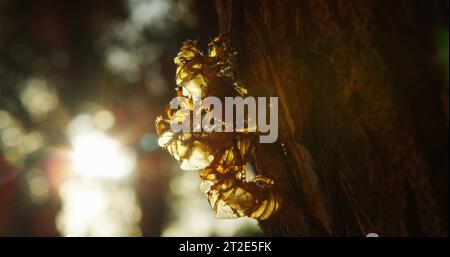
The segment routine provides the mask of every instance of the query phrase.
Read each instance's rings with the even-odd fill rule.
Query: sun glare
[[[134,166],[135,158],[132,152],[120,146],[119,142],[101,132],[89,132],[75,136],[72,142],[73,148],[71,155],[71,160],[73,165],[74,171],[83,175],[91,177],[98,177],[116,179],[120,179],[125,177],[130,174]]]
[[[95,118],[85,114],[80,114],[69,124],[68,133],[72,146],[70,153],[71,166],[66,177],[60,186],[59,191],[62,203],[62,208],[57,219],[57,227],[64,236],[134,236],[141,235],[140,225],[141,212],[134,186],[134,169],[136,158],[134,152],[126,148],[117,140],[95,126]],[[115,117],[108,112],[112,121]]]

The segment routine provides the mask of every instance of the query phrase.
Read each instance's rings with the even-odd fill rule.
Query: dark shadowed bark
[[[395,235],[448,235],[448,70],[439,53],[438,39],[440,31],[448,34],[448,1],[401,1],[303,0],[299,1],[279,0],[250,1],[216,0],[221,33],[228,33],[238,53],[239,78],[249,89],[250,96],[279,96],[280,135],[277,144],[259,144],[256,156],[257,171],[274,179],[283,197],[282,208],[278,215],[261,224],[266,235],[364,235],[374,231],[382,236]]]

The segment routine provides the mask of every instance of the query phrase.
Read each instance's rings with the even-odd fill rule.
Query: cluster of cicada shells
[[[228,96],[246,96],[247,90],[236,81],[233,70],[233,61],[235,53],[230,49],[228,42],[220,37],[216,37],[208,46],[208,55],[203,55],[196,47],[196,43],[192,41],[185,42],[174,61],[177,66],[176,79],[178,96],[184,96],[186,100],[180,104],[186,106],[190,112],[167,109],[166,114],[156,119],[157,132],[159,136],[159,145],[167,150],[179,163],[182,170],[196,170],[200,171],[201,182],[200,189],[206,195],[211,207],[216,213],[216,218],[236,218],[245,216],[260,220],[265,220],[275,213],[279,207],[279,198],[274,189],[274,181],[258,174],[251,180],[246,180],[246,163],[252,160],[255,149],[255,133],[243,133],[233,132],[229,133],[185,132],[175,132],[171,130],[171,122],[182,122],[188,115],[192,116],[194,111],[193,104],[194,99],[203,99],[208,96],[213,96],[221,98]],[[201,108],[199,112],[204,114],[209,111]]]

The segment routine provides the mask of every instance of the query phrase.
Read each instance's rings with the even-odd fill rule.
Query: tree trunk
[[[279,137],[276,144],[259,144],[256,155],[256,172],[274,179],[284,199],[279,215],[260,223],[266,235],[298,235],[302,236],[343,235],[361,236],[373,232],[381,236],[448,235],[448,69],[448,56],[440,59],[437,41],[440,32],[448,39],[448,1],[412,1],[292,0],[263,0],[259,1],[215,0],[219,18],[220,33],[227,33],[238,53],[237,67],[239,78],[249,89],[250,96],[279,96]],[[448,45],[442,50],[448,55]]]

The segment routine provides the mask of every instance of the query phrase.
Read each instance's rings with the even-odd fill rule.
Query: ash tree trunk
[[[238,53],[237,69],[240,80],[248,87],[251,96],[279,96],[279,137],[277,143],[258,145],[255,160],[257,172],[274,179],[283,197],[282,208],[277,216],[260,223],[266,235],[297,235],[301,236],[350,235],[359,236],[374,232],[381,236],[448,235],[448,65],[448,45],[443,46],[447,56],[447,65],[440,56],[438,41],[440,33],[448,38],[448,1],[406,1],[300,0],[263,0],[257,1],[215,0],[219,19],[220,33],[227,33]]]

